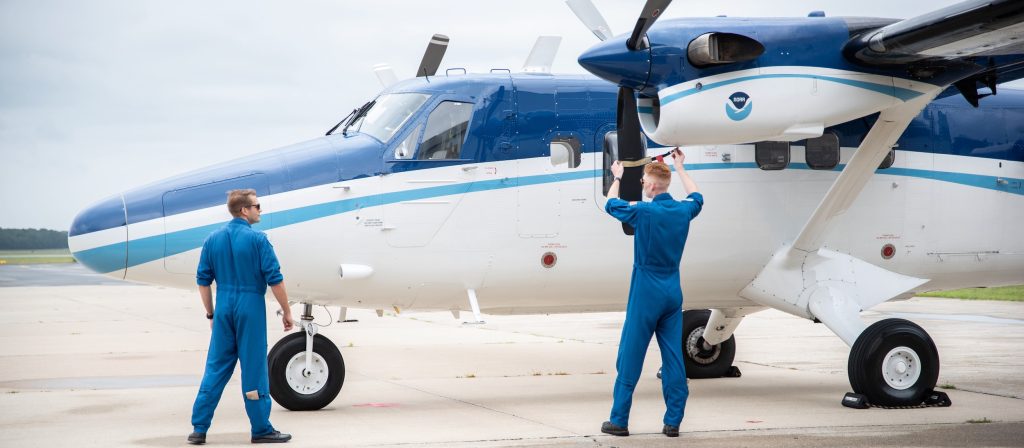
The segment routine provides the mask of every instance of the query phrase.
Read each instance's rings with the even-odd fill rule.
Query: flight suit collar
[[[668,200],[669,201],[674,200],[670,194],[666,192],[656,195],[653,199],[653,201],[664,201]]]
[[[247,220],[243,218],[234,218],[228,223],[231,225],[244,225],[251,228],[251,224],[249,224]]]

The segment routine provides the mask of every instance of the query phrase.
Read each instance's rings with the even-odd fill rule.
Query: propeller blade
[[[640,160],[646,156],[646,138],[642,133],[637,108],[635,93],[631,88],[620,87],[618,92],[616,117],[618,157],[623,161],[635,161]],[[643,175],[644,165],[625,167],[620,184],[619,197],[627,201],[641,201],[643,192],[640,180]],[[628,235],[633,235],[634,229],[627,224],[623,223],[623,231]]]
[[[383,87],[386,88],[398,82],[398,79],[393,69],[387,64],[378,64],[374,66],[374,72],[378,78]]]
[[[590,0],[567,0],[566,3],[573,12],[586,27],[592,31],[599,40],[603,41],[613,36],[609,26],[600,12]]]
[[[645,5],[630,37],[627,42],[627,47],[631,50],[635,50],[639,49],[647,32],[664,10],[668,7],[672,0],[648,0]]]
[[[445,53],[449,42],[449,37],[441,34],[434,34],[429,43],[416,74],[417,77],[428,76],[433,76],[437,71]]]
[[[549,73],[562,39],[560,36],[539,36],[536,41],[523,67],[523,72],[532,73]]]

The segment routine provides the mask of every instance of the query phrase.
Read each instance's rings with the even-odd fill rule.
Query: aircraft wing
[[[882,65],[901,64],[933,58],[946,59],[1008,55],[1024,53],[1024,2],[1017,0],[972,0],[953,5],[924,15],[908,19],[865,33],[850,41],[844,50],[847,56],[867,65]]]
[[[998,83],[1024,78],[1024,4],[1023,0],[971,0],[865,32],[851,39],[844,48],[846,58],[864,65],[886,67],[903,64],[914,77],[925,80],[943,78],[947,68],[958,68],[954,72],[962,73],[964,68],[973,69],[973,74],[965,79],[949,79],[973,106],[978,107],[978,100],[989,94],[995,94]],[[987,87],[991,93],[978,93],[980,87]]]

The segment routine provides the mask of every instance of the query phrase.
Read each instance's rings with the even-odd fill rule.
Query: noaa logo
[[[752,109],[752,106],[749,95],[743,92],[735,92],[729,96],[728,100],[725,105],[725,108],[727,116],[734,121],[740,121],[748,117]]]

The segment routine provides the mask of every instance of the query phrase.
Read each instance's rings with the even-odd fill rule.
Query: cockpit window
[[[396,93],[382,95],[376,99],[374,104],[351,125],[356,131],[367,134],[381,141],[386,143],[419,108],[429,99],[430,95],[419,93]]]
[[[431,114],[427,122],[418,157],[420,160],[457,159],[461,158],[461,148],[466,138],[473,107],[472,103],[449,101],[444,101],[437,106]]]

